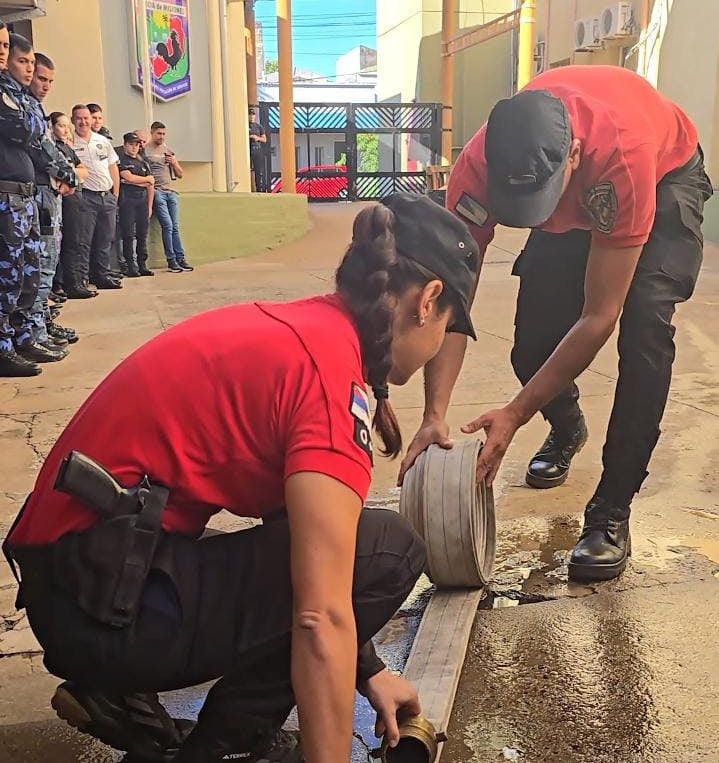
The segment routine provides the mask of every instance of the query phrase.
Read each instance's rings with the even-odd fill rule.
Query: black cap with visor
[[[466,225],[454,215],[426,196],[398,191],[382,201],[394,214],[393,232],[397,249],[404,256],[427,268],[441,280],[452,296],[455,308],[454,321],[449,331],[476,338],[470,315],[470,309],[476,283],[479,248]]]
[[[556,209],[562,194],[564,177],[572,139],[571,126],[566,108],[562,101],[547,91],[539,90],[525,90],[510,98],[499,101],[491,111],[487,124],[485,138],[485,156],[488,173],[488,203],[493,216],[502,224],[511,227],[526,228],[542,225]]]

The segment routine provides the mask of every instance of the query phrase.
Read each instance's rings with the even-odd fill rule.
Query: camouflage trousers
[[[41,247],[38,209],[34,198],[16,194],[0,193],[0,351],[9,351],[33,340],[33,323],[31,313],[39,285],[39,259]]]
[[[46,186],[39,186],[36,197],[40,219],[41,249],[39,256],[39,285],[37,293],[31,312],[33,324],[33,335],[36,342],[46,342],[49,338],[47,331],[47,323],[50,319],[50,314],[48,301],[59,258],[61,234],[62,200],[52,189]]]

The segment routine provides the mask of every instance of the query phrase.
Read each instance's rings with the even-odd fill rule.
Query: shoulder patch
[[[5,105],[9,108],[15,111],[20,111],[20,106],[7,92],[3,92],[2,96],[2,100]]]
[[[467,222],[478,227],[484,226],[489,216],[488,211],[475,199],[466,193],[463,193],[455,205],[454,211]]]
[[[611,234],[614,228],[618,211],[618,201],[613,183],[609,182],[601,182],[589,190],[586,196],[585,202],[585,206],[596,228],[600,233],[607,234]]]
[[[351,386],[349,406],[349,411],[354,420],[354,427],[353,438],[355,443],[370,457],[370,460],[373,464],[373,450],[371,434],[371,428],[369,400],[366,391],[358,384],[353,382]]]

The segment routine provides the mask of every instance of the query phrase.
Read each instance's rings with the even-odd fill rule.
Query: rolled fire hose
[[[478,439],[458,442],[449,450],[433,445],[421,454],[405,476],[400,496],[400,513],[407,518],[426,543],[428,555],[428,576],[437,587],[481,588],[489,583],[495,558],[496,538],[495,510],[492,489],[476,481],[476,466],[482,444]]]

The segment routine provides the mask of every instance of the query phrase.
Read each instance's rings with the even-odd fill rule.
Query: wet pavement
[[[566,578],[566,555],[580,531],[581,512],[600,474],[602,442],[616,378],[616,349],[611,341],[579,381],[590,440],[573,464],[570,480],[557,490],[536,491],[523,486],[526,461],[547,434],[544,422],[535,419],[520,431],[506,457],[498,481],[498,556],[492,589],[477,614],[442,760],[454,763],[488,763],[507,760],[523,763],[719,763],[719,651],[716,624],[719,620],[719,368],[719,250],[708,245],[701,279],[693,300],[679,308],[675,372],[660,439],[647,480],[632,508],[633,559],[620,581],[586,586],[571,585]],[[0,487],[0,537],[7,528],[47,449],[82,400],[109,369],[147,338],[196,311],[245,299],[288,299],[331,289],[332,271],[344,247],[357,206],[330,206],[312,210],[316,226],[306,238],[260,257],[204,266],[185,277],[160,273],[115,293],[105,292],[89,305],[69,303],[62,318],[83,334],[70,357],[33,380],[0,381],[0,431],[3,443],[3,478]],[[13,611],[14,585],[6,565],[0,560],[0,763],[110,763],[120,756],[57,722],[48,702],[58,680],[44,673],[38,647],[23,618]],[[518,387],[509,363],[516,280],[510,277],[511,262],[524,241],[521,232],[500,231],[488,253],[473,315],[480,339],[470,347],[448,417],[452,429],[509,399]],[[423,593],[394,619],[380,636],[379,649],[394,668],[404,665],[427,593]],[[422,410],[422,382],[417,378],[404,388],[392,390],[392,400],[405,437],[410,437]],[[396,504],[396,463],[378,458],[371,490],[375,503]],[[355,725],[366,746],[356,740],[353,763],[365,763],[372,738],[373,713],[359,702]],[[188,717],[198,710],[207,686],[165,696],[170,711]],[[236,529],[237,521],[222,514],[214,520],[218,529]]]

